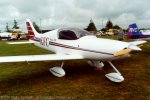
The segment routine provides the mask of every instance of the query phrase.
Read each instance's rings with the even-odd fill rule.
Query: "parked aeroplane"
[[[143,40],[150,41],[150,30],[143,31],[141,32],[138,28],[136,24],[135,23],[130,25],[129,26],[127,36],[128,39],[139,40]]]
[[[7,32],[3,32],[1,33],[0,34],[0,40],[9,40],[11,37],[12,33]]]
[[[0,33],[0,40],[27,40],[28,38],[26,34],[15,34],[15,35],[12,33],[6,32],[2,32],[4,33]]]
[[[26,42],[12,42],[9,44],[18,44],[33,43],[37,46],[44,49],[55,52],[56,54],[36,55],[15,56],[12,56],[0,57],[0,62],[13,62],[34,61],[47,61],[58,60],[62,61],[62,62],[61,66],[54,67],[49,69],[51,73],[55,76],[59,77],[63,77],[65,74],[65,72],[63,68],[64,62],[66,60],[71,60],[86,59],[90,65],[96,67],[96,68],[100,68],[104,67],[104,63],[101,61],[107,61],[112,67],[116,72],[106,74],[105,76],[109,79],[114,82],[120,82],[124,81],[124,78],[111,62],[113,60],[129,57],[129,53],[134,50],[138,51],[142,50],[136,45],[139,45],[145,43],[146,41],[125,42],[114,40],[98,38],[90,33],[84,30],[77,29],[73,28],[62,28],[51,31],[43,34],[39,34],[34,28],[30,20],[26,21],[28,32],[30,35],[30,40]]]

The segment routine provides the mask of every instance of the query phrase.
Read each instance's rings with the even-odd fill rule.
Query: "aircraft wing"
[[[83,57],[79,55],[74,55],[60,54],[48,54],[44,55],[31,55],[17,56],[6,56],[0,57],[0,63],[5,62],[21,62],[36,61],[51,61],[54,60],[52,61],[57,60],[70,60],[79,59],[83,59]]]

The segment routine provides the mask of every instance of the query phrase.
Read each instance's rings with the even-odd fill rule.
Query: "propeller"
[[[128,54],[132,51],[141,51],[142,49],[135,45],[131,44],[128,46],[128,48],[121,50],[113,54],[115,57],[118,56],[125,55],[123,54]]]
[[[133,50],[131,49],[125,49],[121,50],[113,54],[115,57],[118,56],[125,55],[123,54],[128,54]]]
[[[142,49],[138,46],[131,44],[128,46],[128,48],[133,50],[134,51],[141,51]]]

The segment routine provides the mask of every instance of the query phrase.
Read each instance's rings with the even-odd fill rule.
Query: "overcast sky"
[[[0,30],[4,31],[6,26],[6,23],[8,23],[10,28],[12,28],[13,20],[16,19],[18,23],[18,24],[24,31],[26,30],[25,21],[26,19],[30,19],[40,25],[40,21],[43,29],[49,29],[63,27],[74,27],[83,29],[84,28],[89,24],[89,20],[92,18],[96,25],[98,29],[100,29],[105,26],[106,23],[109,18],[113,23],[113,24],[117,24],[123,28],[127,28],[130,23],[134,23],[136,22],[140,28],[144,27],[146,28],[150,27],[150,0],[0,0]]]

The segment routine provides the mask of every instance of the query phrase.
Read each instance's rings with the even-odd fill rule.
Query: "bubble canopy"
[[[83,30],[75,28],[61,28],[63,29],[59,29],[58,32],[58,37],[59,39],[72,40],[76,40],[82,37],[89,35],[93,35],[93,34],[85,30]]]

